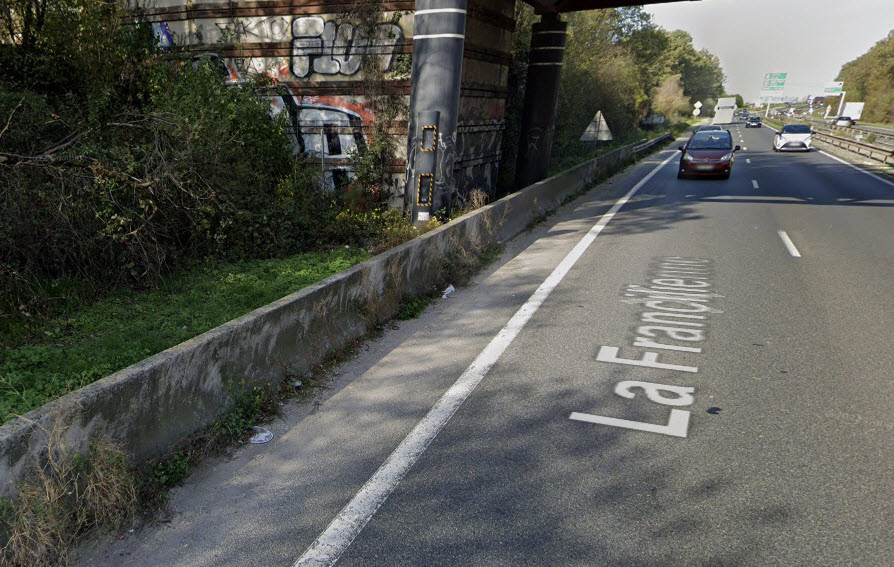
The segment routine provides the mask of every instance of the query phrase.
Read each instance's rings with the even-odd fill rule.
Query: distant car
[[[689,175],[702,176],[718,176],[724,179],[728,179],[733,165],[735,152],[741,149],[740,146],[733,146],[733,141],[730,132],[726,130],[716,131],[712,130],[706,131],[702,130],[694,133],[684,146],[678,147],[682,154],[678,174],[678,179]]]
[[[811,136],[812,132],[810,126],[805,124],[787,124],[774,136],[773,147],[773,151],[794,150],[801,150],[809,152],[811,147],[812,140]]]
[[[761,117],[756,115],[751,115],[746,120],[745,127],[748,128],[753,127],[762,128],[762,121]]]
[[[710,131],[723,131],[724,129],[719,125],[704,125],[696,128],[695,132]]]
[[[839,116],[832,120],[832,124],[836,126],[841,126],[850,127],[856,124],[855,120],[848,116]]]

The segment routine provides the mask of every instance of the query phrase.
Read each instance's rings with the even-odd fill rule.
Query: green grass
[[[4,422],[146,358],[367,259],[370,255],[357,249],[339,249],[331,252],[302,254],[283,259],[252,261],[195,269],[167,281],[158,289],[145,292],[123,291],[89,305],[82,305],[35,328],[26,342],[0,336],[0,343],[7,346],[0,350],[0,419]]]

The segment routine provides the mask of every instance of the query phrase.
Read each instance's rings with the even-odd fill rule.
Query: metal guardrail
[[[882,148],[860,142],[815,131],[813,135],[815,139],[870,158],[883,163],[894,165],[894,150],[887,148]]]
[[[842,133],[853,138],[858,142],[863,143],[862,139],[873,135],[874,139],[871,143],[890,147],[894,150],[894,136],[887,135],[876,130],[865,127],[851,128],[853,127],[836,126],[824,121],[810,118],[805,120],[825,130]]]
[[[633,147],[633,151],[636,153],[640,153],[646,151],[650,149],[656,145],[673,138],[672,134],[667,132],[662,135],[652,140],[648,140],[640,143]]]

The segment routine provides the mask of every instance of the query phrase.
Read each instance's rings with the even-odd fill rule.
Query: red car
[[[719,131],[703,131],[695,132],[684,146],[678,147],[682,153],[678,175],[678,179],[687,176],[718,176],[724,179],[729,178],[734,160],[734,153],[741,149],[739,145],[733,146],[732,136],[728,130]]]

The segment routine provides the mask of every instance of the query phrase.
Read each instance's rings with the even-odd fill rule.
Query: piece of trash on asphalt
[[[301,389],[303,385],[302,381],[300,380],[296,380],[295,382],[294,380],[293,387],[296,389]]]
[[[451,284],[443,291],[442,299],[446,298],[455,291],[455,287]]]
[[[263,444],[268,442],[272,440],[274,436],[272,432],[265,428],[257,426],[253,426],[252,429],[255,434],[250,437],[249,442],[253,444]]]

